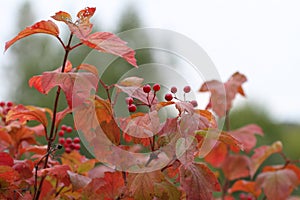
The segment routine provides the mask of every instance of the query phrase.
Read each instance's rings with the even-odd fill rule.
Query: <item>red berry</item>
[[[62,125],[61,128],[61,130],[66,131],[67,127],[66,125]]]
[[[73,150],[74,149],[74,145],[76,144],[72,143],[68,146]]]
[[[151,90],[151,86],[147,84],[148,85],[144,85],[143,87],[143,91],[146,93],[149,93]]]
[[[185,86],[183,90],[185,93],[189,93],[191,91],[191,87],[189,86]]]
[[[127,104],[129,105],[133,104],[134,101],[132,97],[128,97],[125,99]]]
[[[67,138],[65,139],[67,140],[65,140],[67,144],[71,144],[72,143],[72,139],[69,137]]]
[[[66,149],[65,147],[65,152],[67,153],[71,153],[71,148],[67,147]]]
[[[81,147],[80,144],[74,144],[74,149],[76,150],[80,150]]]
[[[197,101],[196,100],[193,100],[189,102],[194,106],[192,107],[197,107],[198,105]]]
[[[153,85],[153,90],[156,92],[160,90],[160,85],[156,83],[156,84]]]
[[[59,143],[59,144],[64,145],[65,143],[65,138],[60,138],[58,139]]]
[[[64,131],[62,130],[61,129],[58,133],[59,136],[62,137],[64,136]]]
[[[7,107],[12,107],[13,105],[13,103],[9,101],[9,102],[6,103]]]
[[[171,89],[171,93],[175,94],[177,91],[177,87],[173,86]]]
[[[5,106],[5,102],[1,101],[0,104],[1,107],[4,107]]]
[[[74,143],[80,143],[80,138],[79,137],[75,137],[73,140]]]
[[[132,104],[128,106],[129,113],[130,112],[135,112],[137,108],[135,104]]]
[[[73,128],[69,126],[69,127],[66,128],[66,132],[71,133],[73,129]]]
[[[169,93],[165,94],[165,100],[167,101],[171,101],[173,99],[173,95]]]

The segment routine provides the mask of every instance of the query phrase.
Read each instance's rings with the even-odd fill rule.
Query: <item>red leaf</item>
[[[282,144],[280,141],[276,141],[278,142],[274,142],[271,146],[262,146],[254,150],[254,153],[251,158],[251,166],[250,171],[251,177],[253,177],[255,173],[261,164],[271,155],[275,153],[281,152],[282,150]]]
[[[67,101],[70,108],[75,107],[79,105],[88,98],[89,98],[92,91],[96,91],[98,81],[98,77],[90,73],[83,72],[83,73],[71,73],[49,72],[45,72],[39,76],[41,78],[34,77],[29,81],[31,86],[33,85],[36,89],[45,94],[47,94],[52,88],[56,86],[60,86],[64,92],[66,96]]]
[[[47,175],[55,177],[57,179],[62,182],[65,186],[69,186],[71,182],[70,183],[70,178],[67,172],[69,170],[71,170],[69,166],[67,165],[56,165],[50,168],[43,169],[38,172],[40,176],[41,175]]]
[[[287,199],[287,198],[290,194],[297,186],[299,181],[295,172],[289,169],[280,169],[282,170],[272,171],[260,173],[256,179],[256,186],[263,189],[265,194],[268,199],[277,200]]]
[[[213,199],[212,191],[220,191],[221,187],[215,175],[206,165],[202,164],[191,164],[189,165],[182,165],[180,168],[180,182],[181,186],[184,190],[186,193],[186,199],[189,200],[204,200]]]
[[[52,17],[52,18],[58,21],[62,21],[66,23],[68,23],[72,22],[72,18],[70,14],[66,12],[62,11],[60,11],[54,14],[56,15],[50,17]]]
[[[71,110],[68,106],[67,108],[57,113],[56,116],[55,124],[56,128],[58,127],[62,119],[68,114],[72,112],[72,108]]]
[[[20,150],[20,155],[25,154],[23,153],[29,152],[41,155],[45,155],[47,152],[47,145],[42,146],[36,145],[29,145],[31,146],[27,146],[21,149]]]
[[[121,57],[127,61],[127,62],[136,67],[137,67],[137,65],[135,57],[135,51],[127,46],[125,41],[121,40],[120,38],[113,34],[108,32],[98,32],[85,36],[85,38],[82,37],[80,38],[83,43],[91,48],[95,49],[101,52],[113,54]]]
[[[3,152],[0,152],[0,166],[4,165],[7,166],[13,166],[14,162],[13,158],[7,153]]]
[[[77,17],[81,20],[84,21],[82,20],[86,20],[90,18],[95,14],[93,13],[97,10],[96,9],[95,7],[86,7],[86,8],[81,10],[77,13]]]
[[[125,186],[123,177],[122,172],[117,171],[115,172],[105,172],[105,174],[103,178],[100,178],[104,180],[105,184],[101,186],[97,189],[97,193],[101,193],[105,195],[103,196],[108,199],[116,199],[120,196],[122,191],[123,191],[124,187]]]
[[[246,152],[249,152],[256,144],[256,139],[255,134],[262,135],[263,135],[263,133],[262,129],[258,126],[254,124],[250,124],[239,129],[232,131],[229,132],[230,134],[231,135],[237,139],[242,143],[244,148]]]
[[[223,170],[225,176],[228,180],[232,180],[240,178],[247,177],[250,175],[250,171],[249,169],[251,162],[251,161],[247,156],[243,155],[229,155],[223,164],[222,170]]]
[[[255,182],[242,180],[237,180],[229,190],[229,193],[233,193],[238,191],[242,191],[247,193],[251,193],[254,197],[258,198],[262,192],[261,189],[256,187]]]
[[[33,171],[34,165],[33,161],[29,160],[24,160],[20,161],[17,161],[13,167],[19,174],[23,179],[28,179],[32,177],[33,175]]]
[[[168,181],[165,178],[161,171],[152,171],[154,172],[145,173],[129,174],[128,177],[128,184],[129,192],[135,200],[136,199],[151,200],[156,197],[156,198],[161,199],[180,199],[180,193],[176,187]]]
[[[218,168],[222,165],[226,158],[228,153],[228,149],[226,144],[219,142],[218,142],[214,148],[204,157],[205,161],[212,165],[213,167]]]
[[[47,20],[49,21],[41,21],[36,23],[30,27],[25,28],[23,31],[19,32],[19,34],[11,40],[5,43],[5,51],[12,45],[17,41],[23,38],[33,34],[39,33],[43,33],[53,35],[57,37],[58,37],[59,33],[59,30],[55,23],[51,22],[53,21]]]
[[[199,90],[201,92],[205,92],[209,91],[211,94],[210,100],[207,108],[212,108],[213,111],[220,117],[221,117],[225,116],[226,112],[230,110],[232,106],[232,102],[235,97],[237,93],[239,93],[244,96],[244,92],[242,88],[242,84],[247,81],[247,78],[242,74],[238,72],[237,72],[232,75],[228,81],[224,83],[224,84],[216,80],[208,81],[203,84]]]
[[[48,124],[48,120],[46,114],[47,112],[52,118],[52,112],[50,109],[46,108],[42,108],[33,106],[29,106],[17,105],[10,110],[6,117],[7,119],[7,121],[14,120],[18,119],[21,123],[26,123],[27,121],[34,120],[39,122],[43,124],[45,128]]]

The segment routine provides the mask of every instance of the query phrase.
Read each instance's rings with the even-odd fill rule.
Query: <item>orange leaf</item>
[[[229,190],[229,193],[233,193],[238,191],[242,191],[248,193],[250,193],[257,198],[259,197],[262,191],[261,190],[261,189],[256,187],[255,182],[242,180],[237,180]]]
[[[38,22],[33,25],[30,27],[25,28],[23,31],[19,32],[19,34],[11,40],[5,43],[5,51],[12,45],[17,41],[23,38],[33,34],[39,33],[43,33],[53,35],[57,37],[58,37],[59,33],[59,30],[56,24],[50,20],[46,21],[43,20],[43,21]]]
[[[50,17],[52,17],[52,18],[58,21],[62,21],[66,23],[72,22],[72,18],[70,14],[66,12],[62,11],[60,11],[54,14],[56,15]]]
[[[10,110],[6,117],[7,117],[7,121],[15,120],[17,119],[22,123],[26,123],[27,121],[34,120],[39,122],[45,126],[43,127],[47,127],[48,123],[48,121],[46,113],[48,113],[52,118],[52,112],[50,109],[46,108],[42,108],[33,106],[29,106],[17,105]]]
[[[122,191],[123,191],[125,185],[123,177],[122,172],[118,171],[114,172],[105,172],[105,174],[103,178],[100,178],[105,181],[105,184],[101,186],[97,189],[97,193],[105,194],[104,195],[104,197],[108,199],[116,199],[120,196]]]
[[[62,182],[65,186],[69,186],[71,182],[70,183],[70,178],[67,172],[69,170],[71,170],[69,166],[67,165],[56,165],[50,168],[43,169],[38,172],[40,176],[41,175],[47,175],[55,177],[57,179]]]
[[[228,149],[226,144],[219,142],[218,142],[210,152],[204,157],[205,161],[212,165],[213,167],[218,168],[222,165],[225,160],[228,153]]]
[[[88,19],[93,16],[96,10],[96,8],[94,7],[86,7],[86,8],[81,10],[77,13],[77,17],[82,20],[85,20],[87,17]]]
[[[287,198],[290,194],[297,186],[299,181],[295,172],[289,169],[280,169],[282,170],[264,172],[259,174],[256,179],[256,187],[261,188],[263,189],[267,199],[278,200],[287,199]]]
[[[70,172],[72,171],[67,171],[68,175],[69,175],[72,186],[73,191],[75,191],[79,189],[83,188],[88,185],[91,181],[91,178],[76,173]]]
[[[82,64],[78,66],[77,69],[80,70],[84,70],[92,73],[97,77],[99,77],[98,69],[94,66],[89,64]]]
[[[251,158],[251,162],[250,171],[251,177],[253,177],[255,173],[261,164],[271,155],[275,153],[281,152],[282,150],[282,144],[280,141],[276,141],[278,142],[274,142],[271,146],[263,146],[259,147],[254,150],[254,153]]]

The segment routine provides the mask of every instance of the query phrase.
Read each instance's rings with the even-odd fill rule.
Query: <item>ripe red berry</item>
[[[79,137],[75,137],[73,140],[74,143],[80,143],[80,138]]]
[[[125,99],[127,104],[129,105],[133,104],[134,101],[132,97],[128,97]]]
[[[59,136],[62,137],[64,136],[64,131],[62,130],[61,129],[58,133]]]
[[[1,101],[0,104],[1,107],[4,107],[5,106],[5,102]]]
[[[135,104],[132,104],[128,106],[129,113],[130,112],[135,112],[137,108]]]
[[[67,147],[65,149],[66,154],[67,153],[71,153],[71,148]]]
[[[62,125],[61,128],[61,130],[66,131],[67,127],[66,125]]]
[[[72,139],[69,137],[68,138],[67,137],[65,141],[67,144],[71,144],[72,143]]]
[[[76,150],[80,150],[81,147],[80,144],[74,144],[74,149]]]
[[[13,103],[9,101],[9,102],[6,103],[7,107],[12,107],[13,105]]]
[[[183,89],[183,90],[185,93],[189,93],[191,91],[191,87],[189,86],[185,86]]]
[[[173,99],[173,95],[169,93],[165,94],[165,100],[167,101],[171,101]]]
[[[197,107],[198,105],[197,101],[196,100],[193,100],[189,102],[194,106],[192,107]]]
[[[171,93],[175,94],[177,91],[177,87],[173,86],[171,89]]]
[[[66,128],[66,132],[71,133],[73,129],[73,128],[69,126]]]
[[[153,90],[156,92],[160,90],[160,85],[156,83],[156,84],[153,85]]]
[[[147,84],[148,85],[144,85],[143,87],[143,91],[146,93],[149,93],[151,90],[151,86]]]
[[[59,144],[64,145],[65,143],[65,138],[60,138],[58,139],[59,143]]]

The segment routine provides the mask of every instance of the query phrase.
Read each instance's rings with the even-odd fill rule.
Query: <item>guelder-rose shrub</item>
[[[61,66],[53,71],[46,71],[40,75],[33,76],[29,81],[29,85],[45,96],[51,90],[57,90],[53,109],[27,105],[14,104],[11,102],[0,102],[0,199],[141,199],[145,200],[160,199],[187,199],[191,200],[226,199],[263,199],[278,200],[289,199],[294,189],[298,187],[300,180],[299,160],[290,160],[284,155],[281,141],[268,145],[256,147],[256,137],[264,134],[262,129],[254,124],[248,124],[236,130],[230,130],[230,112],[234,98],[238,94],[246,96],[242,86],[247,80],[244,74],[236,72],[224,83],[215,80],[207,81],[200,87],[199,92],[210,92],[210,99],[206,108],[202,110],[197,108],[197,101],[178,97],[177,90],[183,90],[185,94],[191,91],[190,86],[173,86],[162,101],[156,96],[160,91],[160,84],[149,85],[137,77],[130,77],[113,85],[108,85],[98,78],[98,71],[95,66],[84,63],[75,67],[67,57],[74,49],[84,45],[102,53],[109,53],[120,57],[137,68],[134,50],[127,46],[126,42],[109,32],[92,32],[93,24],[89,21],[97,9],[88,7],[78,12],[77,19],[73,20],[70,14],[59,10],[51,19],[65,23],[70,31],[69,38],[65,43],[60,36],[60,30],[52,20],[42,21],[24,29],[15,37],[6,43],[5,51],[17,41],[33,34],[41,33],[56,37],[65,52]],[[146,165],[152,166],[160,156],[159,150],[168,143],[177,142],[176,148],[168,149],[167,154],[174,157],[166,166],[158,170],[145,173],[131,173],[124,171],[118,171],[107,167],[96,159],[89,159],[80,153],[81,140],[69,126],[60,124],[65,117],[81,109],[86,105],[95,105],[96,120],[112,143],[122,149],[133,149],[137,152],[159,152],[151,154]],[[114,110],[114,103],[111,98],[111,91],[117,87],[117,92],[128,94],[125,100],[130,115],[122,119],[121,130],[115,121]],[[210,138],[217,143],[206,156],[202,159],[200,149],[208,133],[219,133],[218,137]],[[165,107],[172,107],[177,110],[177,116],[159,122],[158,111]],[[280,154],[284,161],[281,165],[260,167],[271,154]],[[61,92],[65,95],[68,107],[58,111],[58,102]],[[107,95],[106,100],[89,91],[97,91],[98,87],[103,87]],[[137,129],[153,132],[153,137],[144,137],[143,133],[136,133]],[[225,128],[218,127],[217,122],[221,118],[225,118]],[[44,137],[48,143],[42,144],[37,141],[37,137]],[[82,110],[81,120],[88,119],[88,113]],[[29,126],[28,121],[36,121],[39,125]],[[57,149],[63,149],[64,153],[58,156]],[[71,43],[75,37],[79,40],[76,44]],[[227,100],[222,103],[218,102],[219,98]],[[190,146],[185,149],[187,141]],[[79,80],[79,84],[75,84],[75,80]],[[141,112],[140,107],[146,108]]]

